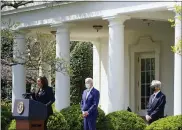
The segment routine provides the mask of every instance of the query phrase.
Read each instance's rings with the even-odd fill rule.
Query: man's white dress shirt
[[[89,95],[93,88],[92,86],[90,89],[87,89],[86,99],[87,99]],[[85,112],[86,111],[81,112],[84,114]]]
[[[93,88],[92,86],[91,88],[87,90],[86,99],[87,99],[89,95]]]
[[[153,102],[157,95],[160,91],[159,89],[159,91],[154,93],[154,98],[153,96],[152,102]]]

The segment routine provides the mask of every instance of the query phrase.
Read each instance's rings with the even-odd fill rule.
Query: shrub
[[[54,112],[54,114],[50,116],[48,120],[47,125],[48,130],[67,130],[69,129],[66,121],[63,115],[59,112]],[[15,130],[16,128],[16,121],[14,120],[13,119],[9,125],[8,130]]]
[[[16,122],[14,118],[9,125],[8,130],[15,130],[16,128]]]
[[[12,118],[11,107],[11,103],[3,102],[1,102],[1,128],[4,129],[5,129],[7,125],[11,122]]]
[[[50,116],[48,120],[47,126],[48,130],[68,130],[69,128],[67,122],[64,117],[60,112],[54,112],[53,115]]]
[[[182,128],[182,115],[178,115],[176,116],[169,116],[165,118],[160,119],[154,122],[148,126],[147,125],[146,130],[181,130]]]
[[[79,104],[79,103],[81,99],[82,93],[85,88],[85,78],[94,76],[93,75],[93,54],[92,43],[80,42],[79,42],[75,44],[74,48],[71,53],[70,57],[70,69],[72,73],[70,77],[71,85],[71,90],[70,88],[71,95],[70,99],[71,101],[71,105],[74,105]]]
[[[107,115],[104,122],[103,121],[103,125],[105,125],[105,130],[144,130],[146,126],[144,120],[140,117],[134,113],[126,111],[116,111],[118,112],[114,112]]]
[[[83,130],[83,121],[82,114],[80,109],[80,105],[73,105],[69,107],[62,110],[61,111],[61,112],[67,121],[67,122],[69,126],[70,130],[73,130],[74,127],[74,130]],[[98,112],[99,112],[97,120],[97,130],[101,130],[102,128],[101,121],[102,123],[105,117],[105,114],[99,107]]]
[[[7,90],[6,92],[7,86],[7,81],[6,80],[1,78],[1,98],[3,99],[7,98]]]
[[[98,109],[98,115],[96,125],[96,129],[99,130],[105,130],[105,125],[103,123],[105,119],[105,114],[103,110],[99,108]]]
[[[62,110],[61,111],[61,112],[67,121],[68,124],[70,129],[71,130],[74,128],[74,130],[81,130],[82,126],[82,118],[81,114],[80,107],[79,105],[74,105],[69,107],[68,107]]]
[[[2,79],[1,77],[1,99],[4,100],[11,99],[11,92],[12,94],[11,89],[12,89],[11,82],[5,79]],[[8,75],[7,71],[8,72],[10,72],[9,66],[8,68],[7,66],[2,64],[2,69],[1,76],[2,74],[5,78],[5,75]]]
[[[53,112],[57,112],[55,108],[55,103],[53,103],[52,106]]]

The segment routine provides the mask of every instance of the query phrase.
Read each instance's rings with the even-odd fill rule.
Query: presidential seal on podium
[[[17,112],[18,114],[22,114],[24,110],[24,103],[22,102],[18,102],[17,105]]]

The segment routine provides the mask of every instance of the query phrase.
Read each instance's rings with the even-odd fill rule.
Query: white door
[[[137,92],[137,100],[138,114],[141,116],[145,116],[146,114],[146,109],[149,99],[150,95],[153,93],[151,89],[150,90],[150,85],[151,81],[155,79],[155,57],[154,53],[141,53],[143,54],[139,54],[137,61],[138,62],[137,69],[137,82],[138,87]]]

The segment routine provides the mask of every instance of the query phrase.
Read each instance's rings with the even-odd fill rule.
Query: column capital
[[[57,31],[56,33],[64,32],[68,32],[70,28],[74,26],[74,24],[66,23],[53,23],[55,24],[51,24],[51,27],[55,28]]]
[[[112,26],[113,25],[122,24],[127,20],[131,18],[130,16],[124,15],[120,15],[116,14],[118,15],[103,16],[104,21],[105,20],[108,20],[109,21],[109,25]]]

